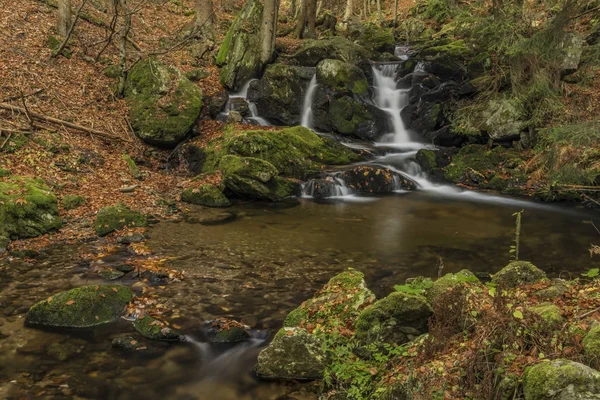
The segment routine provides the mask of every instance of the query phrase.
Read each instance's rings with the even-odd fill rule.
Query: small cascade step
[[[253,80],[248,81],[238,93],[229,94],[228,100],[224,108],[224,111],[217,116],[217,120],[224,122],[243,122],[251,125],[270,126],[272,125],[265,119],[259,116],[257,111],[256,104],[248,100],[248,89]]]

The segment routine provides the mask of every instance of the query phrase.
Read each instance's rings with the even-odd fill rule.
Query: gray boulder
[[[523,389],[526,400],[585,400],[600,399],[600,373],[584,365],[570,360],[559,359],[540,363],[526,369],[523,378]]]

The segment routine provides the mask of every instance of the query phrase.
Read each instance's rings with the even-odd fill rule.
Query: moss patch
[[[61,327],[81,328],[90,327],[115,321],[124,313],[126,305],[132,300],[133,294],[129,288],[117,285],[91,285],[72,289],[68,291],[56,294],[32,306],[25,319],[25,323],[32,326]]]
[[[150,316],[145,316],[134,321],[133,326],[141,335],[149,339],[165,341],[178,341],[182,340],[180,334],[173,330],[164,323]]]
[[[79,195],[65,195],[61,200],[61,204],[64,209],[66,210],[70,210],[75,209],[83,205],[86,201],[84,197]]]
[[[182,201],[192,204],[208,206],[209,207],[227,207],[231,205],[230,201],[229,201],[217,187],[209,184],[204,184],[196,188],[189,188],[184,190],[181,197]]]
[[[97,215],[94,224],[94,228],[98,236],[104,236],[119,229],[126,227],[142,227],[147,225],[147,220],[145,216],[137,211],[133,211],[123,204],[119,204],[114,206],[105,207],[100,210]]]

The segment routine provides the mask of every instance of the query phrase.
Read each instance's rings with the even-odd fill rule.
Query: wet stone
[[[107,280],[115,280],[120,278],[125,275],[125,273],[121,271],[115,270],[104,270],[98,273],[103,278]]]
[[[121,335],[113,339],[111,343],[114,348],[116,348],[127,351],[136,351],[147,347],[131,336],[127,335]]]
[[[219,318],[212,321],[208,321],[206,324],[206,335],[209,340],[215,343],[233,343],[245,341],[251,338],[251,336],[248,331],[249,327],[237,321],[223,318]]]
[[[134,270],[135,268],[131,265],[127,264],[123,264],[115,267],[116,270],[124,273],[128,273]]]
[[[138,243],[142,242],[145,238],[142,234],[138,233],[133,233],[133,234],[120,237],[117,240],[118,243],[125,244]]]

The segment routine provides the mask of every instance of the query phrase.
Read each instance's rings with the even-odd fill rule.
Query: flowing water
[[[312,120],[313,116],[312,107],[312,103],[317,85],[316,74],[311,78],[304,98],[300,125],[306,127],[310,129],[312,128]]]
[[[0,398],[12,398],[171,399],[250,400],[317,399],[307,388],[295,383],[259,382],[251,372],[259,351],[280,326],[285,316],[324,284],[333,275],[352,267],[365,273],[368,285],[380,297],[390,293],[395,285],[417,275],[436,276],[441,259],[445,272],[456,272],[466,267],[475,272],[495,272],[507,264],[514,235],[514,212],[523,210],[520,259],[531,261],[551,275],[572,278],[600,264],[589,257],[590,244],[600,242],[600,236],[590,221],[600,219],[595,211],[546,205],[513,198],[475,193],[432,182],[414,160],[417,150],[424,147],[403,124],[399,113],[406,104],[406,88],[397,88],[394,64],[374,66],[374,102],[387,113],[394,129],[374,145],[381,155],[368,163],[385,166],[417,181],[420,190],[377,197],[353,194],[334,171],[330,175],[336,189],[329,200],[312,200],[310,182],[305,185],[305,197],[291,203],[238,203],[228,210],[236,217],[224,224],[204,225],[200,222],[207,214],[220,212],[191,206],[184,219],[174,222],[161,222],[150,229],[148,244],[173,269],[184,271],[186,279],[158,287],[158,300],[166,306],[164,317],[186,335],[185,343],[169,344],[142,340],[147,349],[139,351],[121,351],[111,347],[111,340],[120,333],[132,334],[130,322],[124,321],[110,327],[84,332],[47,331],[25,328],[22,319],[31,305],[71,286],[106,283],[88,273],[93,266],[81,262],[81,255],[102,252],[95,243],[51,247],[34,261],[5,259],[0,265]],[[202,323],[217,317],[234,318],[254,328],[252,340],[238,345],[217,345],[206,342]],[[311,127],[310,105],[316,84],[314,77],[307,89],[302,116],[303,125]],[[131,255],[124,246],[102,257],[102,263],[118,263]],[[255,123],[268,124],[250,107]],[[370,144],[353,143],[354,147],[374,148]],[[246,89],[234,96],[246,98]]]

